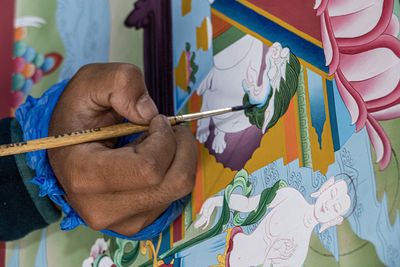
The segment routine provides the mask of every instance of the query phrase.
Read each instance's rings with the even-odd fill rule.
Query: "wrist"
[[[28,96],[26,102],[19,107],[15,114],[23,133],[23,137],[24,141],[47,137],[51,118],[54,109],[59,99],[68,83],[67,79],[53,86],[48,90],[38,99]],[[61,223],[62,230],[69,230],[74,228],[83,222],[80,218],[68,204],[63,197],[64,191],[58,182],[48,161],[47,150],[41,150],[32,152],[26,153],[25,157],[26,163],[31,169],[35,171],[35,175],[30,182],[34,184],[38,187],[40,197],[47,197],[54,202],[55,205],[60,207],[65,215]]]

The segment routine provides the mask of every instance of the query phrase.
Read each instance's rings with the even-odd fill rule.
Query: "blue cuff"
[[[38,99],[29,96],[24,104],[21,105],[16,112],[16,117],[22,128],[25,141],[40,138],[47,137],[52,113],[56,105],[58,100],[69,81],[65,80],[50,88]],[[63,196],[65,192],[59,184],[55,176],[49,163],[46,150],[27,153],[26,157],[27,165],[36,172],[36,176],[32,179],[32,183],[36,184],[39,188],[39,196],[43,197],[47,196],[56,204],[60,206],[65,215],[61,222],[60,226],[62,230],[71,230],[80,225],[86,225],[84,221],[66,201]],[[150,225],[143,229],[139,232],[132,236],[124,236],[110,230],[102,230],[103,233],[120,238],[134,240],[146,240],[151,239],[157,236],[165,229],[180,215],[191,196],[187,196],[172,203],[162,215]],[[117,145],[121,146],[133,140],[135,136],[120,138]]]

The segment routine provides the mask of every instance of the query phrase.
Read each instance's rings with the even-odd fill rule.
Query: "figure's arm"
[[[0,241],[8,241],[21,238],[32,231],[42,228],[58,220],[61,214],[59,210],[55,208],[47,197],[39,197],[36,185],[32,184],[30,179],[34,177],[34,172],[28,167],[25,158],[25,154],[12,156],[0,157],[0,229]],[[22,132],[18,122],[14,119],[9,118],[0,120],[0,144],[5,144],[23,142]]]
[[[229,201],[229,205],[230,209],[241,212],[250,212],[256,209],[258,206],[260,199],[260,195],[259,195],[248,197],[242,195],[236,194],[232,194]]]
[[[250,212],[256,209],[259,203],[260,199],[260,195],[259,195],[248,197],[238,194],[232,194],[230,197],[228,204],[230,209],[233,210],[241,212]],[[208,199],[203,205],[200,213],[204,213],[206,210],[211,208],[214,209],[217,207],[222,207],[223,203],[223,196],[216,196],[218,197],[213,197]]]
[[[209,225],[211,217],[214,211],[218,207],[222,207],[223,203],[223,196],[218,196],[207,199],[203,204],[199,214],[200,216],[198,220],[194,224],[195,228],[200,228],[205,229]],[[260,199],[260,195],[254,196],[249,198],[245,196],[237,194],[231,194],[228,205],[230,209],[241,212],[250,212],[256,209],[259,203]]]

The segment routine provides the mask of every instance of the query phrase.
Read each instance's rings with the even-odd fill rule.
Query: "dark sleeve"
[[[0,240],[5,241],[18,239],[35,230],[42,228],[59,219],[60,213],[47,198],[40,198],[38,195],[38,190],[34,184],[30,183],[30,179],[34,176],[34,172],[25,164],[25,154],[12,156],[0,157]],[[5,144],[18,142],[22,141],[22,133],[18,123],[15,119],[7,118],[0,121],[0,144]]]

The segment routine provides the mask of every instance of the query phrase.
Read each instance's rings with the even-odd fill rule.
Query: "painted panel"
[[[180,0],[173,2],[174,13],[173,50],[177,60],[187,38],[191,43],[196,27],[176,23],[193,11],[198,16],[209,17],[205,4],[210,3],[212,30],[212,64],[187,101],[182,111],[196,111],[251,103],[257,106],[245,112],[225,115],[202,120],[192,125],[198,141],[200,161],[192,201],[181,218],[166,232],[177,234],[173,239],[166,233],[150,243],[140,242],[141,249],[133,265],[150,266],[397,266],[400,260],[399,187],[398,138],[395,133],[400,127],[399,114],[400,44],[398,38],[398,4],[393,1],[300,1],[294,2],[246,0],[234,1],[229,0],[201,1]],[[180,68],[173,75],[183,75],[185,68]],[[194,7],[194,3],[204,5],[200,10]],[[168,236],[170,244],[164,242],[164,236]]]

